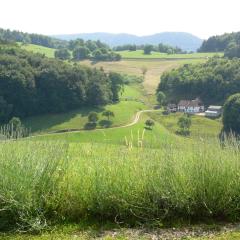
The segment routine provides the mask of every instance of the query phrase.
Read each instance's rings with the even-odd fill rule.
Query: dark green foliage
[[[137,46],[135,44],[131,45],[133,44],[125,44],[127,45],[118,46],[113,49],[116,51],[126,51],[124,50],[132,51],[136,51],[137,50]]]
[[[0,45],[0,122],[4,123],[8,122],[10,118],[14,116],[23,118],[23,117],[36,115],[46,113],[55,113],[67,111],[75,108],[79,108],[88,105],[102,105],[118,100],[118,93],[121,88],[121,83],[113,78],[114,74],[107,74],[103,71],[89,68],[77,65],[72,65],[53,59],[49,59],[37,54],[33,54],[22,50],[17,47],[7,46]]]
[[[158,45],[158,51],[162,53],[174,54],[178,54],[187,53],[180,48],[178,47],[174,47],[167,45],[165,45],[161,43]]]
[[[114,102],[118,102],[119,100],[119,93],[123,88],[124,82],[124,78],[121,74],[112,72],[110,72],[109,75],[110,81],[111,79],[112,93],[112,98]]]
[[[224,52],[225,56],[231,58],[236,57],[240,57],[240,32],[236,32],[236,33],[225,34],[217,36],[210,37],[209,39],[203,42],[201,48],[200,46],[199,52]]]
[[[186,53],[186,51],[184,51],[180,48],[178,47],[174,47],[160,43],[158,46],[154,45],[133,45],[129,44],[115,47],[114,50],[117,51],[128,51],[145,50],[143,49],[148,48],[148,52],[150,48],[151,50],[152,51],[164,53],[173,54],[177,54]]]
[[[20,119],[16,117],[13,117],[9,122],[9,126],[10,124],[15,131],[19,129],[20,128],[22,124]]]
[[[12,105],[7,103],[3,97],[1,95],[0,98],[0,122],[6,122],[11,114],[12,110]]]
[[[24,33],[19,31],[15,31],[5,30],[0,28],[0,39],[3,40],[10,42],[16,42],[29,43],[43,46],[51,48],[57,48],[66,47],[67,45],[67,41],[65,41],[57,39],[42,35],[36,34],[32,34]]]
[[[157,100],[160,106],[163,106],[166,102],[166,96],[163,92],[159,91],[157,94]]]
[[[229,97],[224,105],[223,118],[224,131],[228,132],[232,132],[236,134],[240,134],[240,93],[239,93]]]
[[[232,43],[231,42],[225,50],[224,55],[224,56],[229,58],[231,59],[235,57],[240,58],[240,45],[233,42]]]
[[[153,51],[153,46],[151,45],[145,45],[143,51],[144,49],[144,54],[151,54],[151,51]]]
[[[109,110],[105,110],[102,114],[104,116],[108,118],[108,122],[110,119],[110,117],[114,117],[115,115],[113,114],[115,113]]]
[[[93,41],[89,40],[85,42],[85,41],[81,39],[76,39],[78,40],[73,40],[69,42],[69,49],[73,51],[73,59],[77,60],[90,59],[96,61],[117,61],[121,60],[121,55],[114,52],[105,44],[104,44],[99,41]]]
[[[226,99],[231,95],[235,93],[240,92],[240,59],[235,59],[231,60],[225,59],[214,58],[203,64],[191,65],[185,65],[179,68],[163,74],[160,81],[157,92],[162,91],[166,94],[168,100],[178,101],[181,99],[193,99],[199,96],[205,105],[218,104],[223,104]]]
[[[151,130],[155,124],[153,120],[149,119],[147,120],[146,120],[145,124],[147,129],[150,129]]]
[[[88,59],[89,57],[90,52],[88,48],[84,46],[82,46],[75,48],[73,51],[73,59],[75,60],[79,60]]]
[[[96,123],[98,120],[98,114],[95,112],[90,112],[88,116],[88,121],[92,123]]]
[[[178,121],[179,130],[178,133],[182,135],[186,135],[185,136],[190,134],[190,128],[192,123],[191,120],[190,116],[185,114],[186,115],[181,116]]]
[[[66,60],[70,59],[71,55],[69,51],[67,50],[69,49],[64,48],[62,49],[56,50],[54,54],[56,56],[54,57],[62,60]]]

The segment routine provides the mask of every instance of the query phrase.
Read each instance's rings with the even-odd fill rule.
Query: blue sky
[[[0,27],[20,30],[22,31],[53,35],[53,34],[95,32],[128,33],[139,35],[146,35],[160,32],[169,31],[190,32],[202,38],[206,38],[212,35],[221,34],[225,32],[240,31],[240,19],[239,14],[240,4],[240,0],[141,0],[1,0]]]

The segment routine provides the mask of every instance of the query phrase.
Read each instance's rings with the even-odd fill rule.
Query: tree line
[[[184,51],[180,48],[176,46],[176,47],[171,46],[160,43],[161,44],[155,45],[146,44],[144,45],[128,44],[120,46],[119,46],[112,48],[116,51],[130,51],[143,50],[145,54],[151,54],[152,51],[163,53],[172,54],[181,54],[186,53],[188,52]]]
[[[43,46],[51,48],[63,48],[67,46],[67,41],[57,39],[43,35],[37,34],[32,34],[26,33],[19,31],[14,31],[2,29],[0,27],[0,42],[4,42],[2,41],[9,42],[20,42],[28,44],[34,44]]]
[[[186,64],[178,69],[174,69],[170,71],[165,73],[161,76],[161,80],[158,87],[157,92],[161,91],[164,92],[167,97],[168,101],[176,102],[182,99],[192,99],[198,97],[200,97],[205,105],[216,104],[223,104],[226,99],[232,94],[240,92],[240,59],[234,59],[232,60],[224,58],[213,58],[202,64]]]
[[[73,40],[69,41],[68,46],[65,48],[60,49],[55,51],[55,57],[64,60],[70,59],[71,57],[70,50],[72,53],[73,60],[77,60],[77,61],[86,59],[90,59],[94,61],[117,61],[121,60],[121,55],[111,50],[109,46],[105,44],[98,40],[99,41],[93,41],[91,40],[85,41],[81,39],[75,39],[77,40]]]
[[[107,45],[99,41],[90,41],[92,40],[85,41],[81,39],[74,40],[70,41],[66,41],[57,39],[43,35],[37,34],[31,34],[18,31],[5,30],[0,28],[0,43],[6,43],[4,42],[11,43],[21,42],[24,44],[33,44],[51,48],[57,49],[55,53],[55,57],[64,60],[71,59],[71,51],[74,60],[78,60],[89,59],[97,61],[118,61],[121,59],[121,55],[116,53]]]
[[[203,42],[201,46],[198,51],[201,52],[224,52],[225,57],[232,58],[236,57],[239,58],[240,56],[240,32],[237,32],[233,33],[228,33],[221,35],[217,36],[213,36]]]
[[[120,74],[114,73],[106,73],[102,70],[93,69],[75,64],[68,64],[58,60],[53,59],[49,59],[40,54],[34,54],[23,50],[17,47],[6,45],[0,45],[0,123],[7,123],[13,116],[23,118],[23,117],[37,115],[47,113],[55,113],[67,111],[71,109],[80,108],[86,106],[96,106],[118,101],[119,99],[119,93],[123,84],[123,78]]]

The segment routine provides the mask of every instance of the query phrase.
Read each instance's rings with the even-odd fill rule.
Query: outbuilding
[[[208,117],[216,118],[221,116],[222,112],[222,106],[215,106],[211,105],[211,107],[210,105],[205,113],[205,116]]]

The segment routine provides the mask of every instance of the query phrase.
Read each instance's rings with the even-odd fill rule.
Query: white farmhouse
[[[202,102],[198,97],[197,99],[193,100],[181,100],[178,104],[178,111],[187,113],[192,114],[204,112],[204,106]]]

